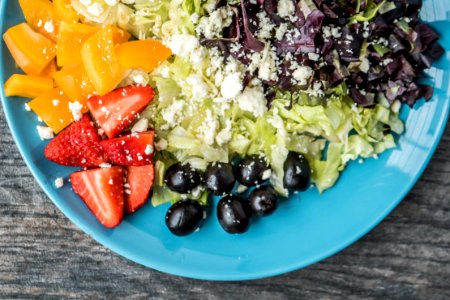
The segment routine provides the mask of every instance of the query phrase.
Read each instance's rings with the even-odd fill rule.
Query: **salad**
[[[179,236],[189,235],[199,229],[206,215],[206,206],[212,205],[211,196],[222,197],[216,206],[218,221],[227,233],[247,232],[253,217],[271,215],[276,209],[277,203],[292,194],[316,187],[321,193],[334,186],[350,161],[373,158],[396,145],[395,140],[405,129],[399,115],[402,105],[414,106],[420,99],[431,100],[433,87],[421,83],[424,71],[445,53],[438,42],[439,36],[432,28],[419,20],[422,0],[137,0],[19,0],[26,22],[10,27],[3,36],[4,42],[24,74],[15,74],[4,83],[5,95],[32,98],[24,107],[35,112],[44,124],[36,126],[40,138],[51,140],[45,148],[44,157],[55,163],[83,168],[69,176],[71,186],[103,225],[112,228],[119,225],[125,215],[135,212],[150,199],[153,206],[170,203],[165,222],[171,232]],[[54,181],[58,188],[64,186],[64,178]]]

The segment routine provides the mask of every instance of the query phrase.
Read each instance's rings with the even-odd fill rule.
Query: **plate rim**
[[[185,270],[181,272],[170,267],[164,267],[164,264],[156,261],[142,261],[139,257],[128,250],[112,242],[101,235],[96,235],[84,223],[82,219],[76,217],[67,209],[65,209],[54,199],[52,190],[37,173],[38,167],[33,164],[31,155],[26,153],[27,150],[22,143],[13,125],[11,118],[11,111],[7,109],[6,102],[11,97],[6,97],[4,92],[3,83],[5,79],[3,64],[0,68],[0,100],[2,104],[4,114],[10,133],[21,156],[34,178],[38,183],[40,187],[51,201],[64,215],[72,223],[78,228],[87,234],[97,242],[107,248],[119,255],[136,263],[155,270],[173,275],[196,279],[222,281],[253,280],[275,276],[301,269],[325,259],[339,252],[355,243],[382,222],[399,204],[403,200],[416,184],[429,164],[444,134],[449,117],[450,110],[450,106],[447,102],[446,108],[445,115],[440,122],[438,132],[432,146],[419,170],[409,182],[398,193],[399,196],[388,205],[383,212],[377,216],[363,228],[358,230],[352,235],[340,243],[326,250],[319,253],[314,257],[307,261],[303,261],[286,267],[273,268],[269,270],[236,275],[215,274],[215,275],[197,273],[193,270]],[[3,35],[5,28],[4,16],[6,15],[6,8],[8,1],[18,1],[16,0],[1,0],[0,7],[0,30]],[[3,39],[0,44],[0,54],[5,49]]]

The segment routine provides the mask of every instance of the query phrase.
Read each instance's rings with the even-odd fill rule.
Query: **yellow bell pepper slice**
[[[26,73],[32,75],[39,75],[48,65],[54,58],[56,54],[55,45],[53,42],[41,34],[36,32],[26,23],[22,23],[8,29],[3,36],[3,38],[7,46],[17,65]]]
[[[85,105],[87,100],[95,91],[95,89],[92,85],[86,73],[82,64],[76,66],[66,67],[61,70],[53,74],[57,86],[73,101],[77,101],[84,105]]]
[[[47,0],[19,0],[20,6],[27,22],[34,30],[42,34],[51,40],[56,41],[58,35],[59,21],[57,16],[53,5],[51,1]]]
[[[72,6],[70,0],[53,0],[53,4],[56,15],[57,16],[59,20],[64,21],[68,23],[76,23],[80,20],[80,16],[75,10]]]
[[[59,88],[55,88],[35,98],[27,104],[55,133],[58,133],[74,121],[73,116],[69,108],[69,104],[70,100]]]
[[[14,96],[28,98],[34,98],[52,89],[53,89],[53,79],[36,76],[18,74],[14,74],[7,80],[4,86],[5,96]]]
[[[131,69],[135,69],[139,68],[149,72],[153,71],[154,69],[172,55],[171,50],[165,46],[160,42],[156,40],[140,40],[138,41],[133,41],[127,42],[117,46],[116,51],[117,56],[120,64],[125,68]]]
[[[83,44],[87,39],[95,34],[100,28],[84,24],[78,23],[74,24],[70,24],[65,22],[61,22],[60,27],[59,34],[57,42],[57,48],[56,52],[57,56],[57,62],[58,66],[66,66],[77,65],[82,62],[81,55],[81,49]]]
[[[81,54],[84,68],[92,84],[99,95],[103,95],[113,90],[126,75],[126,70],[120,65],[115,52],[115,44],[113,38],[113,29],[107,27],[99,31],[84,43],[81,50]]]

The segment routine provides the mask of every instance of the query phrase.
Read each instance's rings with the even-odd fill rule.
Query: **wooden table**
[[[336,255],[310,267],[277,277],[260,280],[230,283],[201,281],[171,276],[140,266],[117,255],[100,245],[73,225],[52,203],[34,180],[18,152],[1,112],[0,124],[0,298],[57,299],[85,298],[170,299],[363,299],[450,299],[450,126],[448,126],[442,141],[433,159],[420,180],[407,197],[392,214],[371,232],[355,244]]]

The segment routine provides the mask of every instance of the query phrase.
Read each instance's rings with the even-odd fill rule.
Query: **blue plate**
[[[83,203],[70,189],[69,183],[61,189],[54,188],[53,181],[60,176],[67,178],[73,169],[59,166],[49,162],[43,156],[44,143],[38,137],[35,127],[38,123],[36,115],[24,109],[25,99],[6,98],[2,89],[1,96],[7,120],[19,150],[34,176],[47,194],[63,213],[74,223],[99,242],[114,251],[138,263],[168,273],[195,278],[213,280],[238,280],[253,279],[275,275],[301,268],[330,256],[354,242],[375,226],[402,200],[418,179],[434,152],[445,127],[449,111],[449,84],[450,78],[449,63],[450,35],[443,33],[450,28],[448,0],[425,1],[422,17],[443,35],[441,42],[447,51],[446,56],[427,72],[436,89],[432,101],[418,105],[413,109],[403,108],[402,117],[406,122],[407,131],[399,140],[399,146],[375,159],[367,160],[364,164],[352,163],[342,175],[337,185],[322,195],[313,189],[283,202],[272,216],[254,221],[248,233],[239,236],[226,234],[219,225],[213,208],[205,224],[200,231],[190,236],[181,238],[172,236],[164,224],[164,217],[168,204],[155,208],[148,204],[134,215],[127,217],[119,227],[113,230],[106,229],[99,224]],[[0,9],[1,31],[24,20],[16,0],[2,0]],[[2,63],[0,77],[2,84],[11,74],[19,72],[3,42],[1,46]]]

